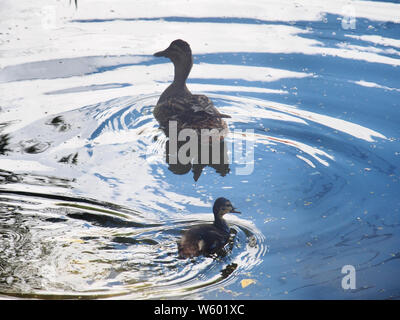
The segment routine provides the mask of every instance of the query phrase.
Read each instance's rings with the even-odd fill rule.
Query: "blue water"
[[[318,40],[324,48],[339,48],[344,41],[349,46],[374,47],[380,56],[392,58],[394,63],[372,62],[362,59],[320,54],[273,52],[241,52],[239,43],[235,52],[194,54],[194,70],[203,64],[263,67],[308,74],[303,77],[282,77],[274,81],[249,80],[244,74],[242,78],[189,77],[188,86],[208,85],[204,91],[221,111],[230,114],[228,143],[254,143],[254,166],[250,174],[239,175],[237,171],[245,165],[233,160],[228,173],[222,175],[211,167],[204,167],[197,179],[189,166],[178,174],[166,165],[164,155],[166,140],[151,112],[167,82],[154,81],[152,94],[124,95],[57,113],[51,105],[48,116],[18,128],[17,122],[1,122],[0,157],[8,167],[0,170],[0,293],[3,297],[76,298],[105,298],[284,299],[397,299],[400,295],[399,241],[400,109],[399,47],[361,40],[347,36],[375,35],[400,41],[400,25],[391,22],[357,19],[357,29],[342,29],[337,15],[326,14],[322,21],[296,21],[292,23],[244,18],[212,18],[162,17],[166,22],[277,25],[290,25],[309,32],[295,36]],[[57,90],[43,90],[45,95],[84,95],[88,92],[127,89],[136,85],[117,78],[121,70],[128,67],[134,79],[136,69],[170,63],[165,59],[135,53],[121,57],[88,57],[59,59],[68,65],[83,64],[79,72],[69,68],[57,68],[58,60],[49,60],[6,66],[0,70],[2,89],[13,83],[46,79],[50,81],[111,72],[116,80],[111,83],[70,86]],[[229,199],[243,214],[227,218],[234,234],[223,256],[178,260],[176,244],[182,230],[202,221],[211,221],[212,202],[221,195]],[[355,266],[356,289],[342,289],[342,268],[345,264]],[[74,19],[71,24],[110,24],[110,19]],[[359,80],[380,86],[362,85]],[[46,73],[38,66],[46,66]]]

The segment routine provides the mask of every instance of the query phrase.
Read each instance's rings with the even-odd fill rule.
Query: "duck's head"
[[[229,200],[225,198],[221,197],[217,199],[216,200],[213,207],[213,212],[216,218],[217,217],[221,217],[226,214],[229,213],[241,213],[235,209]]]
[[[183,65],[188,65],[189,63],[190,67],[191,67],[193,63],[192,58],[192,52],[190,47],[188,43],[183,40],[179,39],[173,41],[167,49],[155,53],[154,56],[159,57],[165,57],[170,59],[174,64]]]

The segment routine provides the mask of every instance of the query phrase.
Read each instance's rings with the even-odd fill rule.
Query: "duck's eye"
[[[171,47],[172,50],[176,52],[182,52],[183,51],[179,46],[175,45]]]

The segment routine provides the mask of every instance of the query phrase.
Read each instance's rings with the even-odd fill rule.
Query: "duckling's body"
[[[186,86],[186,80],[189,74],[193,64],[192,53],[189,44],[182,40],[174,40],[166,50],[153,54],[158,57],[167,57],[174,63],[174,81],[161,95],[154,109],[153,113],[156,119],[159,123],[162,129],[167,132],[169,125],[169,121],[177,121],[177,126],[178,130],[189,128],[197,130],[204,129],[218,129],[224,136],[227,130],[227,126],[223,118],[230,118],[230,116],[222,114],[217,110],[210,99],[204,95],[193,95]]]
[[[232,205],[230,201],[224,198],[218,198],[215,202],[213,208],[214,216],[215,220],[213,224],[204,224],[193,227],[185,232],[181,240],[178,244],[178,252],[180,257],[184,258],[193,257],[201,255],[208,255],[217,252],[225,246],[229,239],[230,235],[230,229],[223,217],[223,215],[230,212],[235,213],[239,213]]]

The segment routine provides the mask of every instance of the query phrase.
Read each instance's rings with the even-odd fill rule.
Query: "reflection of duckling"
[[[226,213],[241,213],[234,208],[229,200],[221,197],[216,200],[213,207],[213,211],[215,220],[213,224],[205,224],[196,226],[186,231],[178,245],[178,252],[180,257],[185,258],[215,253],[224,247],[227,242],[228,242],[230,234],[230,229],[223,217]]]
[[[186,80],[189,74],[193,64],[192,54],[191,49],[188,43],[179,39],[172,42],[168,48],[154,54],[157,57],[167,57],[174,63],[175,74],[173,82],[161,95],[154,109],[153,114],[163,130],[168,136],[168,125],[170,120],[177,121],[178,130],[188,128],[196,130],[205,129],[217,129],[222,132],[222,136],[226,135],[227,127],[226,122],[221,118],[230,118],[230,116],[222,114],[217,110],[210,99],[204,95],[193,95],[188,89],[186,85]]]

